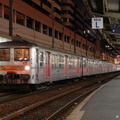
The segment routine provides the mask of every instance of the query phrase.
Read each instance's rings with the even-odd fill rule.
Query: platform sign
[[[103,18],[101,17],[96,17],[92,18],[92,29],[103,29]]]
[[[112,26],[112,32],[115,33],[120,33],[120,24],[113,23]]]

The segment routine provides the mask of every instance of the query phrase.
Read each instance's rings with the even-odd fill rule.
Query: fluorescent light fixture
[[[0,37],[0,43],[5,42],[13,41],[11,39],[3,37]]]

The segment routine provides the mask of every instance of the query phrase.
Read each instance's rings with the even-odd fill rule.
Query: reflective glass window
[[[0,49],[0,61],[9,61],[10,59],[10,49]]]
[[[14,51],[14,60],[17,61],[25,61],[29,60],[29,49],[27,49],[15,48]]]

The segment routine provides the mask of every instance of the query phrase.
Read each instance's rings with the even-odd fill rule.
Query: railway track
[[[61,89],[54,91],[56,90],[54,90],[50,92],[46,92],[46,96],[45,98],[45,94],[40,94],[40,95],[42,99],[39,98],[39,101],[34,101],[34,103],[27,104],[27,106],[21,107],[19,108],[21,109],[14,108],[16,109],[10,112],[10,111],[8,112],[7,110],[6,114],[4,113],[2,113],[2,115],[0,119],[1,120],[11,120],[9,119],[16,120],[22,120],[20,119],[24,120],[26,117],[26,120],[31,119],[31,120],[33,119],[25,116],[28,116],[31,115],[31,113],[27,111],[30,111],[30,109],[33,115],[33,113],[38,113],[38,112],[36,112],[36,108],[37,108],[39,112],[40,110],[42,111],[40,112],[39,113],[39,116],[43,117],[41,118],[37,117],[35,118],[40,118],[37,120],[44,120],[49,119],[47,120],[51,119],[53,120],[53,117],[58,116],[59,112],[55,112],[58,111],[55,109],[57,105],[58,105],[64,101],[65,101],[64,105],[62,105],[59,107],[57,107],[57,109],[59,108],[59,110],[64,111],[61,109],[65,107],[62,106],[66,106],[67,107],[66,103],[72,103],[69,101],[73,101],[73,98],[78,98],[86,95],[82,94],[84,93],[87,94],[91,92],[95,89],[99,87],[101,82],[102,80],[103,82],[102,76],[100,79],[96,81],[97,80],[93,80],[92,84],[90,81],[86,86],[86,84],[87,82],[83,84],[80,83],[79,86],[77,83],[77,85],[73,87],[73,86],[70,88],[64,88],[64,91],[63,88],[59,88]],[[71,94],[73,94],[73,97],[72,100],[66,101],[67,97],[68,99],[70,95],[71,97]],[[48,113],[44,112],[44,110],[48,110],[50,109],[50,108],[53,110],[49,113],[48,111],[46,112]],[[19,102],[21,101],[21,104],[23,101],[25,105],[25,103],[24,100],[21,100]],[[20,115],[22,114],[25,113],[23,116],[19,116]],[[52,93],[53,94],[49,96],[50,93]],[[52,106],[55,106],[55,108],[52,108]],[[110,76],[109,74],[109,77],[112,77],[112,75]],[[29,115],[26,114],[26,112],[29,114]],[[74,96],[74,95],[76,95],[78,96]],[[48,106],[48,108],[45,107]],[[107,79],[108,75],[106,78]],[[34,96],[33,98],[35,99]],[[61,101],[58,100],[63,100]],[[58,102],[56,103],[53,102]],[[42,113],[42,114],[41,115],[40,113]],[[35,119],[34,117],[33,120]],[[92,85],[92,89],[91,87]],[[94,89],[93,87],[94,85]],[[30,98],[29,100],[31,100]],[[0,107],[2,107],[1,105]],[[19,117],[17,117],[18,115]],[[45,114],[43,115],[42,115],[43,114]]]
[[[9,93],[3,92],[1,92],[0,95],[0,97],[7,96],[11,94],[12,93],[7,92]]]
[[[80,90],[84,91],[81,89],[83,88],[78,88],[76,89],[75,89],[65,93],[57,95],[57,96],[52,97],[48,99],[46,99],[37,103],[31,105],[27,107],[13,113],[6,116],[1,119],[2,120],[9,120],[19,115],[24,113],[25,112],[29,111],[39,106],[41,107],[41,110],[45,109],[49,109],[47,108],[46,107],[47,106],[51,106],[52,103],[52,106],[56,106],[58,102],[59,103],[61,103],[57,101],[57,99],[61,99],[64,95],[64,97],[69,96],[69,93],[70,95],[72,91],[74,95],[75,93],[74,94],[75,90],[77,92]],[[39,118],[40,120],[44,119],[44,120],[48,119],[53,120],[53,118],[54,118],[62,111],[60,111],[58,112],[56,113],[58,114],[54,114],[48,118],[47,117],[46,115],[48,114],[44,115],[44,118]],[[43,116],[43,114],[44,113],[41,112],[39,113],[43,113],[38,115]],[[95,88],[89,91],[90,92],[91,92],[95,89],[97,88]],[[19,120],[20,119],[21,120],[21,118],[15,118],[15,120],[18,119]],[[88,94],[88,92],[87,92],[83,95]],[[65,104],[69,101],[64,101],[67,102],[63,104]],[[45,108],[43,108],[44,106],[45,105]],[[67,104],[66,108],[68,106]],[[37,110],[36,108],[35,112]],[[29,118],[28,118],[26,119],[31,119]],[[29,113],[30,114],[33,112]],[[78,92],[77,94],[79,94]],[[82,94],[81,96],[83,96]],[[55,100],[55,104],[54,102]],[[22,119],[24,119],[23,117]]]
[[[78,96],[66,104],[54,113],[47,118],[45,119],[48,120],[54,120],[58,119],[58,115],[60,119],[60,115],[67,109],[72,106],[76,103],[77,105],[78,100],[79,100],[88,95],[92,92],[100,87],[101,86],[96,86],[98,87],[95,87],[87,91],[79,96]]]

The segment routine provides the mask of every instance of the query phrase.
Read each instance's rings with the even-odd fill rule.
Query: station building
[[[92,58],[96,59],[109,61],[114,63],[116,59],[114,55],[110,54],[109,51],[106,51],[103,46],[104,46],[108,43],[103,42],[104,40],[103,36],[102,35],[99,30],[95,30],[91,28],[91,17],[90,11],[87,10],[84,2],[82,1],[78,3],[74,0],[0,0],[0,37],[2,42],[5,41],[5,38],[9,40],[24,40],[43,45],[54,49],[58,49],[69,52],[75,54],[88,57],[88,58]]]

